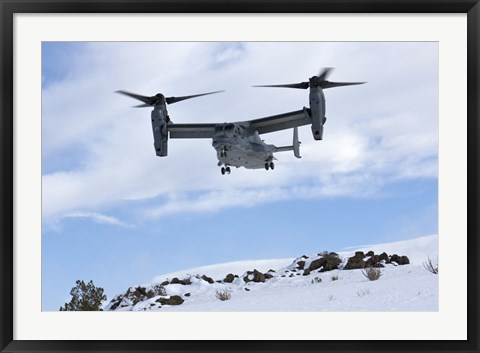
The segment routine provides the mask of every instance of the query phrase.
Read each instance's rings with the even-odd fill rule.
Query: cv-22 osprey
[[[193,98],[223,92],[219,91],[180,97],[166,97],[160,93],[153,96],[144,96],[122,90],[115,91],[143,102],[139,107],[153,107],[151,114],[151,119],[156,155],[162,157],[167,156],[168,138],[176,139],[187,138],[212,138],[212,145],[217,152],[218,164],[223,174],[232,172],[230,167],[244,167],[250,169],[274,169],[274,152],[293,151],[296,158],[301,158],[299,149],[300,143],[298,139],[298,127],[311,124],[312,133],[315,140],[322,140],[324,125],[326,121],[324,89],[336,87],[362,84],[366,82],[329,82],[327,78],[332,69],[327,67],[316,76],[311,77],[308,81],[291,84],[253,86],[257,87],[278,87],[302,89],[310,89],[309,100],[309,107],[303,107],[303,109],[263,118],[243,121],[223,123],[191,123],[179,124],[171,122],[166,105]],[[259,135],[293,128],[293,145],[280,147],[265,143]]]

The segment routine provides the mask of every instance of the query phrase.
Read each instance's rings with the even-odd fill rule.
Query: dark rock
[[[301,258],[308,259],[309,257],[305,255],[302,255]]]
[[[390,262],[394,262],[398,264],[399,265],[405,265],[410,263],[408,257],[406,256],[400,256],[396,254],[395,254],[390,257]]]
[[[389,259],[388,255],[384,252],[382,252],[379,256],[380,260],[383,261],[389,262]]]
[[[363,259],[365,256],[363,252],[356,252],[355,255],[349,258],[344,268],[345,269],[349,270],[350,269],[358,269],[365,268],[366,265],[364,260]]]
[[[300,269],[304,269],[305,263],[306,262],[302,260],[302,261],[297,262],[297,268]]]
[[[265,274],[264,274],[259,271],[255,269],[252,271],[247,271],[245,277],[244,275],[243,280],[247,283],[251,281],[256,282],[265,282],[266,276],[265,278]],[[248,278],[252,275],[253,275],[253,277],[252,279]]]
[[[184,296],[186,297],[190,297],[191,295],[191,293],[185,293]]]
[[[250,289],[249,288],[245,288],[244,287],[245,291],[250,291]]]
[[[332,252],[330,253],[324,252],[321,257],[311,262],[308,268],[310,272],[315,270],[320,269],[321,272],[330,271],[336,269],[338,269],[338,267],[341,263],[341,260],[338,254]]]
[[[269,273],[265,273],[264,275],[266,280],[271,279],[269,278],[273,278],[273,275]]]
[[[254,282],[265,282],[265,275],[257,270],[255,269],[253,273],[254,276],[253,279]]]
[[[341,263],[342,262],[337,253],[332,252],[322,258],[325,260],[325,261],[323,265],[323,269],[320,271],[330,271],[336,269],[338,269],[338,267]]]
[[[136,287],[135,292],[136,295],[141,296],[139,295],[147,296],[146,288],[142,287]]]
[[[366,253],[366,256],[371,256],[369,257],[374,256],[374,252],[372,251],[370,251]]]
[[[165,286],[169,284],[169,281],[165,281],[160,284],[163,286]]]
[[[205,281],[206,281],[210,284],[213,284],[214,282],[214,280],[212,278],[205,275],[204,274],[201,278]]]
[[[310,270],[309,269],[305,269],[303,273],[303,276],[306,276],[310,274]]]
[[[164,297],[158,299],[155,301],[163,305],[179,305],[183,303],[185,301],[181,297],[177,295],[173,295],[168,298],[164,298]]]
[[[396,254],[394,254],[390,256],[390,262],[394,262],[400,265],[401,263],[401,257]]]
[[[270,269],[266,272],[277,272],[275,270],[271,269]]]
[[[326,261],[325,260],[323,257],[317,259],[312,261],[310,264],[308,268],[309,271],[312,271],[318,269],[324,265]]]
[[[112,305],[109,310],[114,310],[119,306],[122,301],[123,300],[118,300],[113,304]],[[113,299],[112,301],[114,301]]]
[[[384,266],[381,262],[380,256],[378,255],[374,255],[365,261],[365,266],[368,267],[374,267],[378,268],[380,267],[384,267]]]
[[[232,283],[235,278],[235,277],[232,273],[228,273],[230,274],[227,274],[226,278],[225,276],[224,282],[228,283]]]
[[[181,280],[175,277],[176,278],[173,278],[170,282],[170,284],[174,284],[189,285],[192,283],[190,279],[189,278]]]

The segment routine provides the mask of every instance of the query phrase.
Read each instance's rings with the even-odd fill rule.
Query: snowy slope
[[[114,310],[127,311],[229,311],[381,311],[438,311],[438,276],[425,270],[423,263],[429,256],[435,263],[438,255],[438,235],[432,235],[425,237],[399,242],[357,247],[338,253],[343,260],[341,268],[356,251],[395,254],[408,256],[411,262],[407,265],[387,264],[381,269],[382,275],[378,281],[371,281],[365,277],[360,269],[351,270],[339,269],[322,272],[316,270],[306,275],[298,267],[298,261],[305,260],[305,268],[320,255],[315,253],[304,258],[291,259],[243,261],[201,267],[155,277],[154,283],[144,286],[146,291],[167,279],[171,281],[174,277],[181,279],[188,278],[189,285],[170,283],[164,286],[166,293],[133,304],[127,300],[116,306]],[[253,279],[253,275],[245,272],[254,269],[264,272],[274,269],[270,274],[271,278],[262,283],[246,282],[242,277]],[[182,305],[166,305],[159,303],[159,298],[171,298],[175,296],[181,297]],[[229,272],[240,276],[229,283],[222,281]],[[217,298],[217,292],[229,293],[231,299],[222,301]],[[215,282],[202,279],[202,274],[211,277]],[[111,303],[104,308],[109,311]]]
[[[154,278],[153,282],[161,282],[168,278],[175,278],[173,277],[183,278],[190,275],[195,275],[199,274],[208,276],[214,279],[222,279],[229,273],[238,274],[242,274],[249,270],[254,269],[254,268],[262,272],[266,272],[270,269],[276,269],[288,266],[295,258],[289,258],[287,259],[254,260],[248,260],[225,263],[199,267],[175,272],[163,275],[157,276]]]
[[[202,282],[187,290],[193,293],[198,292],[202,295],[194,296],[183,304],[178,306],[164,306],[159,310],[172,311],[243,311],[256,312],[279,311],[311,312],[316,311],[438,311],[438,276],[429,273],[422,266],[407,265],[383,269],[383,276],[377,281],[370,281],[358,270],[343,271],[339,270],[330,271],[314,277],[321,277],[323,282],[311,284],[311,279],[302,276],[296,277],[292,280],[267,282],[263,283],[252,283],[246,286],[251,291],[246,291],[240,287],[234,285],[226,286],[232,298],[227,301],[219,301],[215,296],[216,288],[207,287]],[[187,289],[180,285],[174,289],[168,289],[169,294],[180,294]],[[330,280],[333,275],[338,275],[339,279],[335,281]],[[223,289],[223,285],[217,284],[217,288]]]

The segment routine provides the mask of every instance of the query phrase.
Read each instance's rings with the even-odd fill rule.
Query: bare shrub
[[[321,283],[322,281],[323,280],[319,277],[316,277],[312,279],[311,282],[312,284]]]
[[[328,298],[329,301],[333,301],[334,297],[333,295],[329,295]]]
[[[220,291],[217,290],[216,293],[216,298],[222,301],[225,301],[231,299],[231,294],[227,291],[226,290]]]
[[[430,272],[434,274],[438,274],[439,273],[438,258],[437,259],[437,263],[435,264],[434,265],[429,257],[428,260],[428,261],[423,263],[425,269]]]
[[[331,278],[332,281],[335,281],[339,279],[338,275],[332,275]]]
[[[371,281],[373,281],[378,280],[381,276],[382,274],[380,268],[368,267],[364,270],[362,270],[362,274],[366,277]]]

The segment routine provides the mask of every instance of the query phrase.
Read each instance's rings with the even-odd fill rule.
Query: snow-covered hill
[[[133,287],[115,298],[106,306],[104,310],[140,311],[259,311],[438,311],[438,276],[429,272],[422,265],[429,257],[436,264],[438,253],[438,235],[425,237],[393,243],[363,246],[337,253],[303,255],[295,259],[242,261],[201,267],[155,277],[154,283]],[[375,264],[382,275],[377,281],[371,281],[366,278],[362,269],[346,269],[355,267],[356,261]],[[222,301],[218,297],[222,295],[230,298]]]

